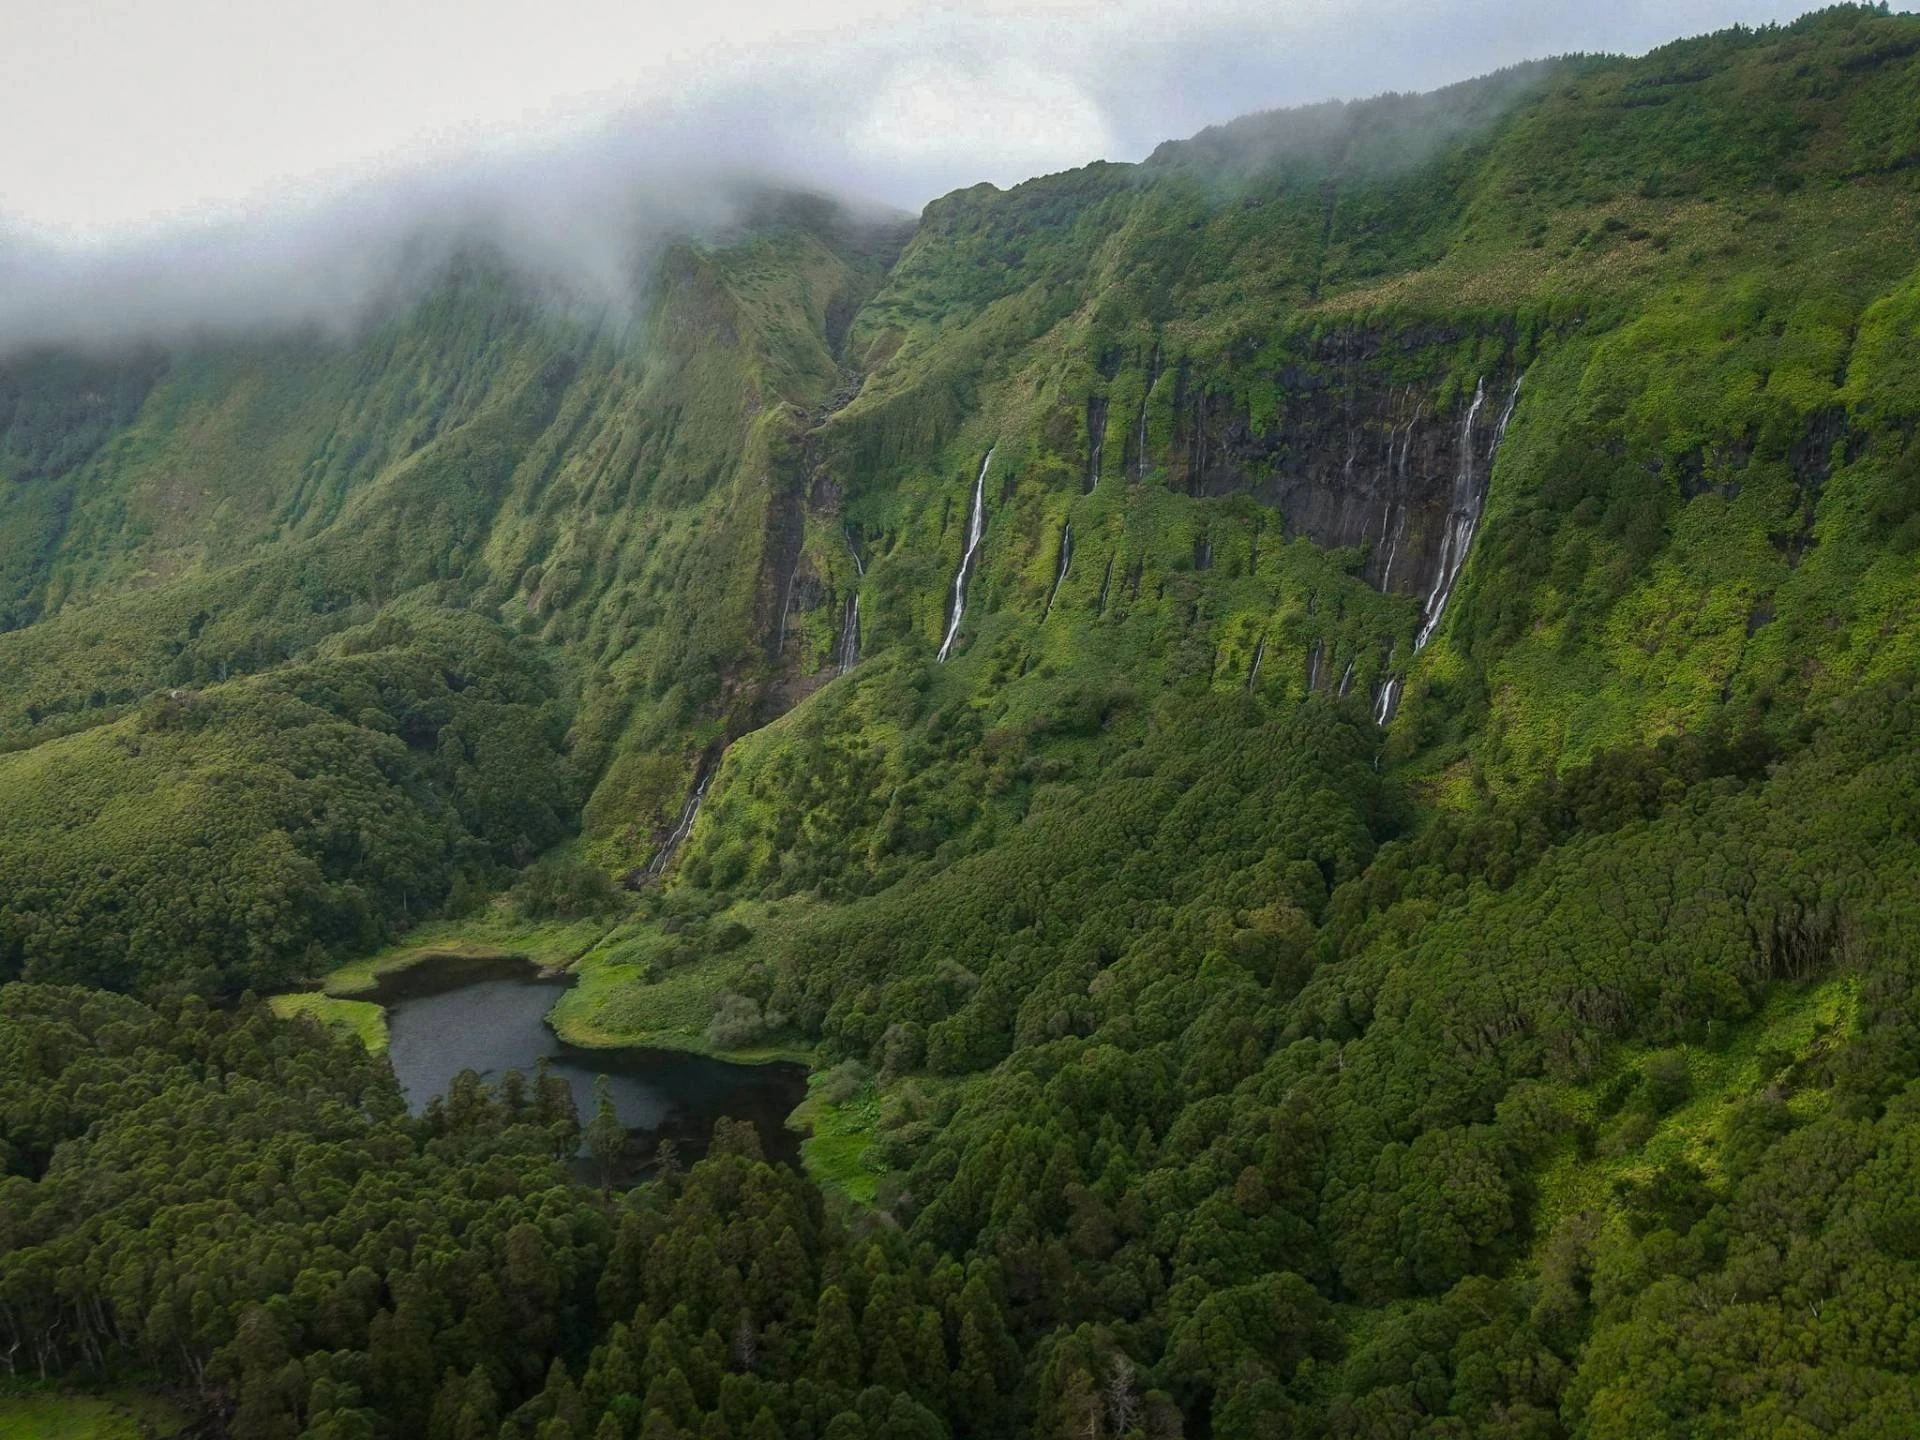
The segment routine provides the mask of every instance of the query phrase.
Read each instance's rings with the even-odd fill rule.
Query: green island
[[[0,1440],[1380,1440],[1899,1437],[1920,1422],[1920,16],[1848,4],[1618,55],[1563,55],[1446,87],[1250,114],[1121,162],[953,191],[911,216],[759,182],[640,249],[623,308],[558,304],[502,248],[471,244],[340,332],[258,325],[144,343],[0,345]],[[671,1147],[546,1071],[463,1072],[410,1111],[382,1003],[414,968],[500,962],[553,980],[552,1034],[580,1050],[806,1066],[805,1097],[779,1132],[737,1110]]]

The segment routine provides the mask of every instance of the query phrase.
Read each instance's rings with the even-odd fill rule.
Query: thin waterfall
[[[1259,637],[1246,684],[1247,693],[1253,693],[1257,681],[1267,642],[1267,637],[1263,632]]]
[[[659,850],[646,867],[644,874],[647,879],[659,878],[692,829],[702,802],[718,765],[716,761],[703,767],[678,821]]]
[[[842,629],[837,652],[837,673],[844,676],[858,663],[860,634],[859,623],[859,598],[856,591],[848,595],[844,612]]]
[[[967,584],[984,531],[984,483],[995,449],[989,448],[976,479],[963,555],[954,580],[950,619],[936,660],[942,664],[948,659],[958,634],[965,608]]]
[[[1403,509],[1398,524],[1393,527],[1387,551],[1385,565],[1380,585],[1382,593],[1390,593],[1390,582],[1400,537],[1405,528],[1406,516]],[[1386,524],[1383,520],[1383,531]]]
[[[1106,417],[1109,401],[1103,396],[1096,398],[1089,397],[1087,408],[1090,460],[1085,493],[1092,493],[1097,487],[1102,473]]]
[[[1142,397],[1138,425],[1137,466],[1137,478],[1145,479],[1148,468],[1147,444],[1148,440],[1148,405],[1152,389],[1157,380],[1161,356],[1160,345],[1156,342],[1146,375],[1146,387]]]
[[[1043,623],[1050,614],[1061,586],[1067,574],[1072,555],[1072,541],[1071,524],[1070,520],[1064,523],[1061,537],[1054,581],[1048,595],[1043,615]]]
[[[1484,380],[1477,382],[1475,394],[1464,419],[1459,442],[1459,458],[1432,588],[1423,607],[1424,620],[1414,642],[1416,654],[1429,642],[1442,619],[1455,582],[1462,567],[1485,501],[1485,486],[1480,482],[1473,441],[1474,426],[1484,402]]]
[[[1337,688],[1337,697],[1342,698],[1346,697],[1350,692],[1355,675],[1355,659],[1349,658]]]
[[[1389,676],[1381,688],[1376,702],[1374,718],[1376,724],[1383,727],[1391,721],[1396,710],[1402,685],[1401,679],[1396,676]]]
[[[1390,644],[1386,648],[1381,661],[1381,679],[1373,697],[1373,716],[1376,724],[1384,727],[1391,719],[1397,707],[1402,683],[1390,670],[1396,655],[1397,647]]]
[[[1318,690],[1321,664],[1323,656],[1324,640],[1316,639],[1310,651],[1307,680],[1307,690],[1310,694]]]
[[[1109,594],[1115,559],[1111,553],[1103,574],[1102,583],[1097,603],[1096,617],[1104,616]]]
[[[794,569],[790,572],[784,589],[773,656],[778,657],[784,650],[794,584],[798,569],[797,558]]]
[[[849,536],[847,546],[856,570],[856,584],[848,594],[840,640],[837,653],[837,667],[839,675],[845,675],[858,663],[860,640],[859,597],[857,581],[864,578],[864,565]]]
[[[1516,378],[1507,403],[1496,425],[1489,452],[1489,469],[1503,440],[1518,400],[1522,382],[1521,378]]]

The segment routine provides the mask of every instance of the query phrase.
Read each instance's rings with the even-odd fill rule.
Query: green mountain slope
[[[791,197],[662,258],[634,328],[602,332],[544,309],[483,256],[350,345],[300,336],[105,359],[16,355],[0,381],[0,976],[131,990],[159,1008],[20,987],[0,1028],[33,1080],[9,1095],[0,1320],[74,1370],[149,1368],[255,1406],[262,1434],[632,1435],[1897,1435],[1920,1418],[1910,1160],[1920,1020],[1913,998],[1920,797],[1913,690],[1920,630],[1920,20],[1846,6],[1785,26],[1525,67],[1436,93],[1254,116],[1121,165],[954,193],[891,231]],[[424,1299],[415,1263],[276,1221],[304,1290],[263,1262],[162,1322],[153,1256],[45,1284],[90,1226],[131,1224],[101,1178],[125,1147],[76,1057],[115,1046],[115,1082],[178,1097],[223,1075],[356,1094],[361,1073],[320,1035],[239,1013],[231,1046],[190,1000],[304,979],[431,922],[452,936],[600,915],[554,1023],[569,1039],[814,1055],[813,1163],[835,1206],[729,1139],[715,1159],[609,1206],[546,1173],[520,1097],[473,1094],[427,1123],[296,1115],[292,1149],[362,1143],[410,1159],[404,1186],[514,1196],[474,1231],[483,1269],[524,1220],[567,1274],[524,1260],[505,1299],[460,1273],[445,1304]],[[64,1086],[84,1124],[34,1110],[38,1084]],[[59,1012],[61,1053],[29,1053],[35,1016]],[[371,1225],[398,1193],[322,1204]]]

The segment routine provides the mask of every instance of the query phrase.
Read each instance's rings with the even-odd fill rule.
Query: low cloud
[[[1596,7],[1570,0],[1436,0],[1429,4],[1198,0],[1186,6],[1065,0],[1015,7],[979,0],[884,20],[863,0],[826,0],[805,37],[735,45],[682,16],[673,51],[652,56],[648,98],[607,96],[600,119],[535,144],[503,124],[484,141],[417,146],[373,176],[334,181],[322,197],[288,188],[220,198],[216,175],[195,205],[220,219],[138,228],[93,225],[86,241],[50,239],[58,215],[0,217],[0,352],[51,344],[106,348],[135,341],[170,343],[258,328],[318,327],[343,334],[413,293],[461,250],[486,249],[568,304],[629,314],[649,259],[665,236],[723,230],[761,186],[790,185],[832,194],[876,214],[890,205],[911,211],[946,190],[985,179],[1002,184],[1097,159],[1141,159],[1158,143],[1255,109],[1434,87],[1546,54],[1598,49],[1635,50],[1681,34],[1790,12],[1765,0],[1675,0]],[[760,0],[726,0],[714,24],[752,13]],[[489,7],[478,4],[466,24],[488,25]]]

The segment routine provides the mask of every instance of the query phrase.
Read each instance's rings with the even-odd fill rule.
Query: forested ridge
[[[135,352],[0,359],[0,1386],[9,1395],[157,1388],[212,1436],[443,1440],[1900,1435],[1920,1430],[1920,1001],[1920,224],[1920,20],[1847,6],[1621,58],[1568,56],[1436,92],[1253,116],[1120,165],[950,194],[909,225],[853,217],[819,197],[762,195],[739,225],[669,246],[626,330],[554,312],[482,254],[356,337],[268,336]],[[746,1123],[618,1188],[612,1111],[584,1117],[551,1073],[462,1078],[410,1116],[386,1060],[341,1026],[275,1016],[259,996],[315,983],[314,1016],[407,946],[500,941],[573,970],[551,1020],[564,1039],[810,1060],[807,1165],[771,1164]]]

